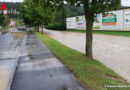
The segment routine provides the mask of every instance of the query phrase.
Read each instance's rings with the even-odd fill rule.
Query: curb
[[[21,51],[23,46],[23,41],[24,39],[20,41],[21,45],[21,47],[19,47],[19,51],[18,56],[17,55],[16,61],[14,65],[10,76],[9,79],[6,89],[6,90],[10,90],[10,89],[14,76],[18,63],[21,55]]]

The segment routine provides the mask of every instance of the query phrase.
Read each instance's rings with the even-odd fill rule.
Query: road
[[[28,32],[24,40],[23,41],[23,47],[21,53],[21,55],[15,75],[12,83],[11,90],[87,90],[71,73],[60,61],[61,60],[57,59],[55,55],[53,55],[51,51],[43,44],[41,40],[40,40],[32,33],[30,33]]]
[[[101,62],[102,63],[106,66],[110,68],[123,77],[129,81],[130,81],[130,49],[130,37],[128,37],[114,36],[110,35],[94,34],[93,41],[93,54],[94,58]],[[81,52],[85,53],[85,43],[86,41],[85,37],[86,37],[85,33],[70,32],[56,31],[49,30],[45,30],[45,31],[47,34],[48,35],[56,40],[69,47]]]
[[[13,77],[14,72],[16,65],[20,50],[22,40],[21,42],[21,40],[14,37],[11,33],[6,33],[8,34],[0,35],[0,90],[9,90],[10,88],[10,87]]]

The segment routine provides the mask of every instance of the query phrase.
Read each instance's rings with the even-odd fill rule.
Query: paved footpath
[[[11,88],[11,90],[87,90],[71,73],[54,55],[51,52],[42,42],[42,41],[37,38],[34,34],[30,33],[28,33],[25,38],[23,42],[22,55],[20,58],[16,72],[14,78]]]

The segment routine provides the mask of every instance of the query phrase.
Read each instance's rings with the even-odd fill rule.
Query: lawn
[[[96,30],[92,32],[95,34],[101,34],[110,35],[123,36],[130,37],[130,32],[126,31],[127,32],[123,31],[96,31]],[[67,30],[67,32],[75,32],[86,33],[86,31],[84,30]]]
[[[98,61],[93,59],[91,59],[87,57],[82,53],[67,47],[55,40],[51,38],[46,35],[43,35],[37,32],[35,32],[35,33],[39,39],[40,38],[47,46],[61,61],[73,74],[74,75],[76,76],[79,81],[83,84],[90,90],[130,90],[130,88],[105,88],[105,85],[128,85],[127,81],[125,80],[120,76],[110,69],[108,68]]]

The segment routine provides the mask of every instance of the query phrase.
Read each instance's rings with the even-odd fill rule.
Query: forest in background
[[[67,6],[61,9],[62,10],[57,10],[55,15],[55,19],[53,20],[47,25],[46,26],[47,29],[60,30],[66,30],[66,18],[69,17],[77,16],[84,15],[84,9],[81,5],[80,7],[74,6]]]

